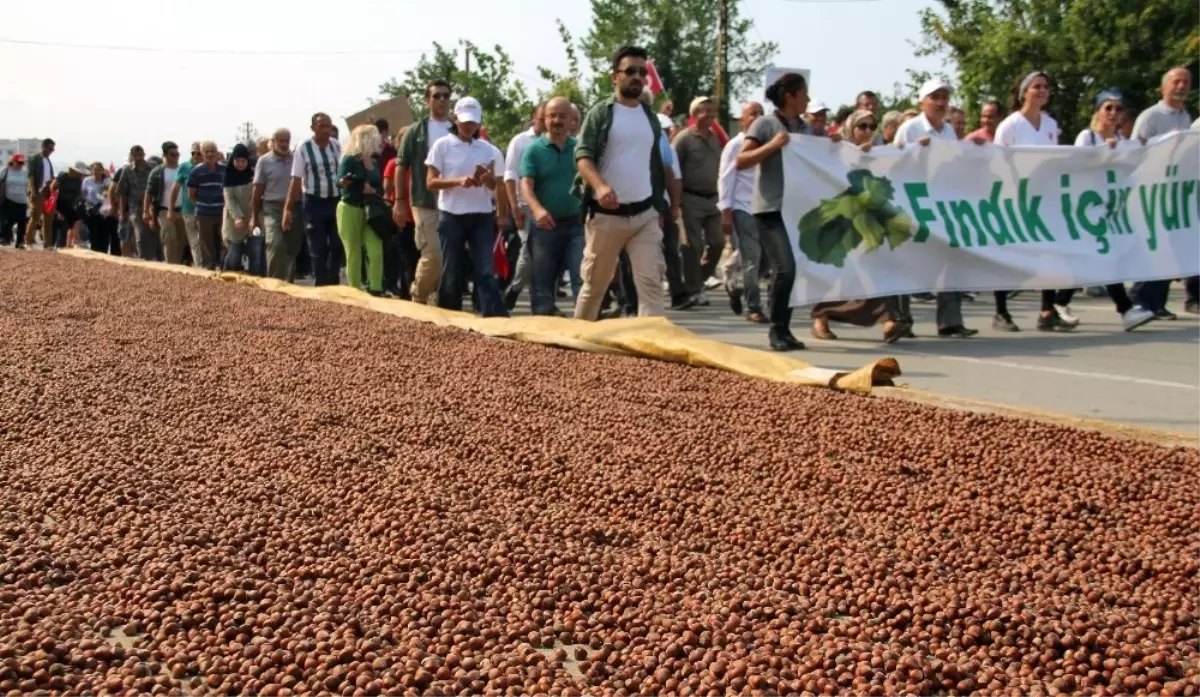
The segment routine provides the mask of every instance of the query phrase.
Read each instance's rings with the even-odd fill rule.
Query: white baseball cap
[[[829,109],[824,103],[819,101],[815,101],[810,104],[807,113],[811,114],[815,114],[824,111],[829,111]]]
[[[463,97],[456,102],[454,110],[454,114],[457,120],[461,122],[469,122],[479,124],[482,120],[482,108],[478,100],[472,97]]]
[[[939,90],[945,90],[949,93],[953,93],[953,89],[950,84],[938,78],[932,78],[923,83],[918,93],[918,101],[922,100]]]

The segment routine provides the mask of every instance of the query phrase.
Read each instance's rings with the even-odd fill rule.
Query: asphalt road
[[[886,355],[898,360],[904,375],[899,381],[919,390],[1005,405],[1200,435],[1200,317],[1183,313],[1183,289],[1175,283],[1169,305],[1180,317],[1174,322],[1154,321],[1132,332],[1122,332],[1119,317],[1108,299],[1077,298],[1071,305],[1082,324],[1071,333],[1045,333],[1034,330],[1039,301],[1037,293],[1024,293],[1008,303],[1015,321],[1024,330],[1012,335],[991,330],[992,297],[981,295],[976,302],[963,303],[967,326],[981,331],[972,339],[943,339],[936,336],[933,304],[912,303],[917,337],[887,347],[881,343],[882,327],[867,329],[833,324],[838,341],[820,341],[808,334],[811,323],[805,311],[797,310],[792,330],[809,348],[795,356],[823,368],[851,369]],[[710,291],[711,307],[670,313],[672,321],[706,337],[754,348],[767,349],[766,330],[730,313],[723,290]]]

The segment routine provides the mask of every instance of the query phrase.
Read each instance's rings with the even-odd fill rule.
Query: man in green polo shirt
[[[572,191],[576,176],[575,151],[576,140],[568,135],[573,106],[565,97],[554,97],[544,107],[545,132],[525,148],[519,168],[521,192],[530,209],[534,222],[528,238],[531,254],[531,310],[534,315],[562,315],[555,306],[557,283],[564,269],[568,271],[574,297],[578,298],[581,285],[580,269],[585,245],[585,237],[581,219],[581,200]]]

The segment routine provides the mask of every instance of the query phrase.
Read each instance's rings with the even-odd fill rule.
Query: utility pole
[[[728,0],[718,0],[718,29],[716,59],[716,73],[714,95],[716,101],[718,122],[723,122],[728,111],[727,99],[725,94],[727,86],[727,62],[729,25]]]
[[[239,142],[246,143],[253,142],[257,134],[256,130],[251,122],[247,121],[242,123],[239,128]]]
[[[470,72],[470,47],[468,46],[464,48],[465,58],[465,73],[469,78]]]

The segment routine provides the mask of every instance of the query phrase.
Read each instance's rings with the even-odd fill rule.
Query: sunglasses
[[[855,126],[856,130],[876,131],[877,127],[877,124],[873,122],[864,122],[858,124]]]
[[[648,69],[643,66],[630,66],[621,71],[617,71],[627,76],[632,77],[636,76],[640,77],[644,77],[648,75]]]
[[[1123,111],[1123,106],[1118,104],[1110,104],[1112,103],[1103,105],[1102,110],[1106,112],[1119,112]]]
[[[191,155],[194,156],[198,156],[202,155],[202,152],[198,150],[194,151],[191,151]]]
[[[440,101],[444,100],[448,100],[450,97],[450,93],[446,92],[447,93],[440,92],[436,92],[431,95],[432,99]]]

